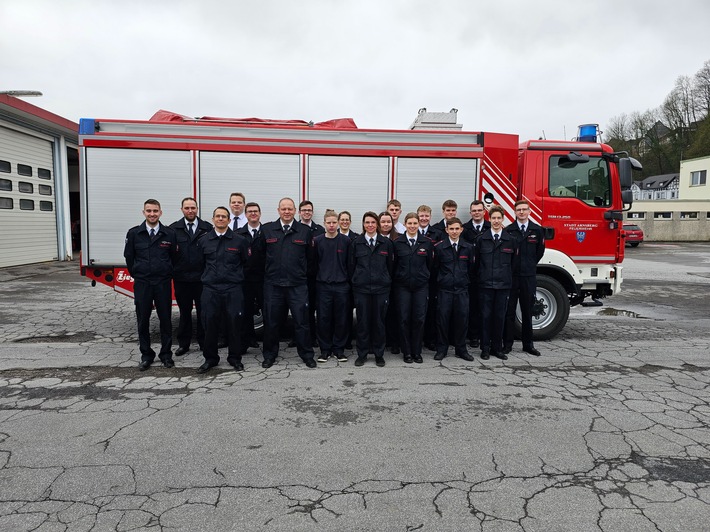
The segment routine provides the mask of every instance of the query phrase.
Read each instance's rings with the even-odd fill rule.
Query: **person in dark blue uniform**
[[[471,220],[465,223],[462,238],[472,245],[474,245],[481,234],[485,231],[490,229],[490,223],[485,218],[485,208],[484,203],[480,200],[473,200],[470,205],[470,210]],[[473,279],[469,286],[469,324],[468,331],[469,345],[473,348],[478,348],[480,344],[481,318],[480,305],[480,301],[478,293],[478,283]]]
[[[430,285],[427,312],[425,320],[423,341],[424,347],[432,351],[436,351],[437,331],[436,323],[437,319],[436,305],[437,301],[437,297],[436,276],[432,275],[430,278]],[[443,231],[431,225],[431,216],[432,210],[430,206],[426,205],[422,205],[418,207],[417,212],[419,223],[419,231],[421,235],[427,237],[435,244],[443,239],[445,235]]]
[[[174,267],[173,278],[174,293],[180,316],[176,335],[178,346],[175,352],[175,356],[182,356],[189,351],[193,334],[192,311],[194,305],[197,320],[196,335],[199,347],[203,349],[204,331],[201,319],[201,300],[202,286],[201,277],[204,267],[204,257],[197,245],[198,240],[205,234],[212,230],[212,224],[197,217],[198,209],[196,200],[190,196],[182,200],[181,209],[184,216],[169,226],[176,232],[178,247],[178,259]]]
[[[145,221],[129,230],[125,240],[124,255],[129,273],[134,281],[134,299],[141,356],[139,371],[146,371],[155,359],[155,351],[151,348],[149,323],[154,304],[160,325],[161,348],[158,355],[164,366],[170,368],[174,366],[172,355],[172,326],[171,321],[172,299],[171,280],[173,273],[173,265],[178,255],[177,237],[173,229],[159,223],[162,212],[159,201],[153,199],[149,199],[144,202],[143,213]]]
[[[385,346],[385,323],[394,264],[393,241],[379,235],[379,220],[377,214],[368,210],[363,217],[363,234],[355,239],[351,244],[348,268],[357,316],[356,330],[357,334],[357,353],[356,366],[362,366],[371,350],[374,354],[377,367],[385,366],[384,352]]]
[[[243,323],[244,340],[241,345],[245,353],[249,347],[255,348],[259,347],[256,337],[254,317],[263,310],[264,298],[263,294],[265,253],[265,245],[260,221],[261,213],[259,203],[250,202],[245,205],[245,212],[247,219],[247,224],[239,228],[237,233],[247,239],[251,252],[245,267],[245,278],[244,289],[245,309]]]
[[[311,271],[308,279],[309,309],[309,328],[311,336],[312,345],[317,347],[318,340],[317,339],[316,312],[316,290],[315,271]],[[324,233],[324,227],[313,221],[314,209],[313,203],[309,200],[305,200],[299,203],[299,219],[300,223],[309,228],[311,232],[311,237],[313,238]],[[296,347],[295,340],[289,344],[289,347]]]
[[[545,241],[542,227],[529,219],[530,209],[529,203],[525,200],[519,200],[515,203],[516,221],[504,229],[517,240],[519,247],[519,271],[514,277],[507,309],[503,352],[507,354],[511,351],[513,347],[516,310],[519,301],[521,310],[522,332],[522,345],[523,351],[534,356],[540,356],[540,352],[534,347],[532,332],[532,308],[536,295],[536,268],[545,251]]]
[[[353,315],[349,305],[350,295],[350,286],[348,280],[348,263],[350,238],[338,232],[338,214],[329,209],[324,216],[325,232],[313,239],[314,255],[317,271],[315,278],[318,321],[317,320],[318,343],[321,351],[317,361],[323,363],[333,356],[342,362],[348,361],[344,351],[349,332],[348,325]]]
[[[430,273],[433,263],[433,251],[434,247],[432,241],[419,233],[419,222],[417,214],[412,212],[406,215],[404,225],[406,233],[398,237],[394,244],[395,259],[394,286],[393,291],[398,302],[397,309],[397,321],[399,325],[399,337],[404,363],[422,363],[422,345],[429,290],[429,283]]]
[[[475,269],[479,285],[479,295],[481,303],[481,359],[488,360],[491,355],[503,360],[509,358],[503,352],[502,337],[508,300],[513,278],[517,268],[517,256],[518,252],[517,241],[503,229],[504,209],[498,205],[493,205],[488,213],[492,229],[481,234],[474,249]]]
[[[389,347],[391,353],[394,355],[400,354],[399,326],[396,294],[393,287],[391,287],[385,325],[386,331],[386,347]],[[401,234],[395,228],[395,221],[394,215],[386,211],[379,213],[379,219],[380,227],[379,234],[384,237],[389,239],[394,243]],[[396,200],[391,200],[388,204],[388,209],[392,209],[398,216],[401,209],[401,205],[397,211],[397,205],[392,202],[400,203]]]
[[[247,239],[229,229],[230,213],[226,207],[217,207],[213,213],[214,230],[205,235],[198,241],[198,245],[204,256],[205,266],[202,277],[203,287],[202,297],[203,323],[205,334],[203,354],[205,361],[198,369],[198,373],[204,373],[218,365],[220,358],[218,354],[218,336],[221,322],[226,325],[228,344],[228,362],[237,371],[243,371],[242,356],[242,320],[244,313],[244,298],[243,294],[244,268],[250,252]]]
[[[473,357],[468,353],[466,343],[469,310],[468,287],[471,277],[473,262],[473,247],[460,237],[463,230],[463,225],[457,217],[447,219],[446,230],[448,237],[436,244],[434,251],[434,271],[437,277],[437,350],[434,360],[442,360],[447,356],[449,345],[454,346],[456,356],[467,361],[473,361]]]
[[[313,271],[312,233],[309,228],[294,220],[296,209],[294,201],[290,198],[283,198],[278,205],[279,220],[262,225],[262,230],[266,246],[264,296],[264,334],[262,367],[269,368],[274,364],[279,352],[279,339],[280,329],[288,311],[290,310],[294,325],[294,336],[298,353],[308,368],[316,368],[308,321],[308,288],[307,283],[309,272]]]
[[[357,238],[359,234],[351,230],[351,214],[347,211],[341,211],[338,215],[339,232],[350,238],[351,242]],[[349,298],[349,312],[350,310],[348,321],[348,337],[345,348],[349,350],[352,349],[353,340],[355,336],[354,319],[353,320],[354,303],[351,290]]]
[[[457,203],[452,199],[448,199],[442,203],[442,214],[444,218],[432,226],[439,231],[444,234],[444,239],[446,232],[446,228],[450,220],[457,217]]]

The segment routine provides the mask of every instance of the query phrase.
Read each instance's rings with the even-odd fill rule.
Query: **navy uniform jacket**
[[[518,276],[536,276],[536,266],[544,254],[545,246],[544,233],[542,227],[528,219],[526,223],[525,234],[521,233],[517,220],[505,228],[504,230],[517,240],[519,248],[519,259],[520,263]]]
[[[312,220],[311,221],[311,225],[309,226],[305,226],[307,227],[311,230],[312,236],[313,237],[315,238],[317,236],[325,233],[325,228]]]
[[[198,241],[198,245],[204,255],[205,267],[201,278],[203,285],[218,291],[233,288],[244,282],[244,267],[249,257],[249,247],[246,239],[228,228],[224,235],[220,238],[214,230],[205,235]]]
[[[451,239],[447,238],[436,244],[434,251],[434,270],[437,276],[437,286],[439,290],[450,292],[454,292],[467,291],[471,278],[473,267],[473,260],[474,250],[473,246],[460,238],[455,253],[450,240]]]
[[[427,232],[425,236],[430,239],[431,239],[433,243],[439,242],[448,236],[444,231],[433,226],[430,224],[427,228]],[[417,230],[421,231],[421,227]]]
[[[135,279],[149,282],[155,284],[172,278],[173,272],[173,264],[177,260],[178,250],[178,245],[175,231],[169,227],[161,223],[158,231],[152,242],[145,221],[138,226],[131,228],[127,233],[124,250],[124,256],[130,275]]]
[[[204,268],[204,257],[197,245],[198,240],[204,235],[212,230],[212,224],[196,217],[194,229],[194,238],[188,233],[184,218],[180,219],[169,226],[175,231],[178,244],[178,259],[174,267],[173,277],[175,281],[190,282],[199,282]]]
[[[348,271],[352,287],[354,292],[370,294],[384,294],[389,293],[394,269],[394,247],[391,239],[377,235],[374,249],[370,247],[365,233],[351,242]]]
[[[396,285],[413,290],[419,289],[423,287],[428,287],[433,261],[434,245],[431,239],[418,233],[414,247],[410,246],[409,237],[405,234],[400,236],[394,241],[395,261],[395,266],[394,281]]]
[[[245,275],[248,281],[252,281],[263,282],[265,265],[266,246],[263,235],[263,225],[258,229],[256,235],[253,234],[251,226],[246,225],[239,228],[236,233],[246,239],[249,245],[251,253],[245,266]]]
[[[479,287],[493,289],[511,289],[513,276],[518,272],[518,244],[516,239],[509,233],[503,230],[496,245],[491,230],[487,230],[479,237],[474,248],[475,266]]]
[[[348,260],[351,241],[349,237],[339,233],[333,238],[329,238],[323,234],[316,236],[313,241],[313,245],[317,269],[316,280],[325,283],[346,283],[348,280]]]
[[[469,220],[469,221],[463,224],[463,231],[461,237],[465,239],[468,243],[474,244],[480,235],[487,230],[490,229],[490,221],[485,220],[481,223],[482,227],[480,231],[477,231],[474,226],[473,220]]]
[[[310,229],[299,222],[293,220],[287,233],[283,232],[281,220],[263,224],[262,229],[266,250],[265,261],[265,282],[278,286],[298,286],[307,284],[308,273],[314,271],[313,253],[311,244],[312,236]]]

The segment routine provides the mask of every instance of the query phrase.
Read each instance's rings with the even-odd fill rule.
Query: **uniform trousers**
[[[504,336],[504,346],[508,347],[512,347],[514,340],[514,335],[517,305],[519,301],[521,311],[522,332],[521,336],[523,349],[533,348],[532,327],[532,308],[535,301],[536,293],[536,276],[521,276],[513,279],[513,286],[511,290],[507,309]]]
[[[267,282],[264,285],[264,332],[263,351],[264,361],[274,361],[278,355],[279,351],[280,330],[288,311],[290,310],[294,325],[294,338],[296,342],[298,354],[304,361],[315,358],[311,340],[309,321],[308,288],[307,284],[292,286],[284,286],[274,285]]]
[[[454,345],[456,355],[467,355],[466,339],[468,327],[469,301],[468,289],[454,291],[439,290],[437,305],[437,353],[447,355],[449,345]]]
[[[150,329],[150,318],[154,304],[158,316],[160,327],[161,348],[158,356],[162,361],[172,359],[172,325],[171,321],[172,301],[172,287],[170,279],[154,283],[138,279],[134,279],[134,300],[136,313],[139,342],[139,347],[141,354],[141,361],[151,363],[155,358],[155,351],[151,348]]]
[[[317,327],[317,335],[321,353],[326,354],[343,355],[349,332],[348,326],[352,318],[352,311],[349,304],[350,296],[350,287],[348,282],[334,283],[317,282],[316,290],[317,296],[317,312],[318,316]]]
[[[173,280],[175,299],[180,313],[179,323],[176,335],[179,347],[188,349],[192,339],[193,331],[192,314],[193,304],[196,311],[197,322],[196,327],[196,336],[199,346],[202,347],[204,340],[204,330],[201,318],[201,307],[202,281],[179,281]]]
[[[228,344],[228,362],[233,365],[241,362],[241,355],[243,351],[242,344],[244,340],[241,327],[244,313],[244,306],[243,287],[239,285],[225,289],[216,290],[208,286],[203,286],[202,297],[202,317],[205,334],[203,346],[203,355],[207,364],[215,367],[219,362],[220,358],[218,354],[218,337],[221,326],[225,324]]]
[[[509,288],[503,289],[481,288],[479,290],[482,317],[481,324],[481,348],[482,352],[499,353],[502,351],[502,342],[506,311],[510,292]]]
[[[243,324],[244,337],[243,348],[245,352],[251,343],[256,342],[256,338],[254,318],[258,311],[263,311],[264,301],[264,293],[263,289],[264,285],[263,277],[251,277],[247,276],[244,286],[244,292],[245,306]]]
[[[356,331],[358,357],[365,358],[370,351],[374,353],[376,358],[383,357],[384,353],[386,336],[385,329],[385,322],[389,300],[389,293],[376,294],[353,292],[357,318]]]
[[[474,283],[469,284],[469,316],[468,337],[470,341],[480,341],[481,333],[481,312],[478,286]]]
[[[414,290],[399,286],[395,287],[394,292],[396,292],[399,328],[399,336],[400,344],[403,355],[412,357],[421,356],[424,331],[424,325],[426,317],[429,295],[429,286],[425,285]]]

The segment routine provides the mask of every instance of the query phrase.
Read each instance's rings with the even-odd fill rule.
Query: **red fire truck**
[[[350,118],[320,123],[252,119],[190,118],[161,110],[149,120],[82,119],[79,124],[82,250],[81,268],[84,276],[132,296],[132,284],[122,254],[126,230],[142,221],[141,209],[147,197],[160,200],[165,224],[180,218],[181,198],[195,196],[202,216],[209,220],[214,207],[228,204],[230,193],[239,191],[262,207],[262,222],[275,220],[280,197],[313,201],[316,221],[329,209],[351,211],[354,231],[364,211],[382,211],[391,197],[401,200],[404,214],[426,203],[436,212],[445,199],[457,200],[460,216],[466,221],[469,202],[477,198],[504,206],[509,221],[514,220],[513,202],[525,197],[532,207],[531,219],[545,228],[547,251],[538,266],[538,291],[534,314],[534,338],[551,339],[565,326],[571,305],[602,305],[599,300],[621,290],[624,244],[622,228],[623,210],[631,205],[632,168],[641,168],[636,161],[597,140],[597,127],[583,126],[576,141],[533,140],[522,142],[513,134],[463,131],[456,121],[456,109],[448,113],[429,113],[423,108],[409,130],[358,129]]]

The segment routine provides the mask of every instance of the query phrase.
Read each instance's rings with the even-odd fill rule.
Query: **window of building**
[[[40,195],[52,195],[52,187],[48,185],[39,184],[38,187],[38,191]]]
[[[664,211],[666,212],[654,212],[654,220],[671,220],[672,218],[672,212]]]
[[[34,188],[32,183],[28,182],[24,182],[20,181],[19,183],[18,181],[18,188],[19,192],[26,193],[32,193],[34,192]]]
[[[627,219],[633,219],[638,220],[647,218],[646,217],[646,213],[644,212],[628,212],[627,215]]]
[[[53,205],[51,201],[40,201],[40,210],[43,211],[52,211],[53,209]]]
[[[20,209],[23,210],[33,210],[35,209],[34,202],[33,200],[25,199],[20,199]]]
[[[690,186],[702,186],[706,185],[706,175],[707,171],[705,170],[691,172],[691,179]]]
[[[10,179],[6,179],[2,178],[4,179],[0,179],[0,190],[5,191],[11,191],[12,189],[12,182]]]
[[[32,167],[28,165],[20,164],[18,162],[17,169],[17,173],[22,176],[27,176],[31,177],[33,175],[32,172]]]
[[[51,171],[47,169],[42,168],[38,168],[38,177],[42,179],[51,179]]]
[[[0,197],[0,209],[13,209],[13,200],[12,198]]]
[[[6,173],[10,173],[11,171],[11,165],[9,161],[0,160],[0,172]]]
[[[698,218],[698,212],[681,212],[680,215],[680,219],[693,220],[697,220]]]

